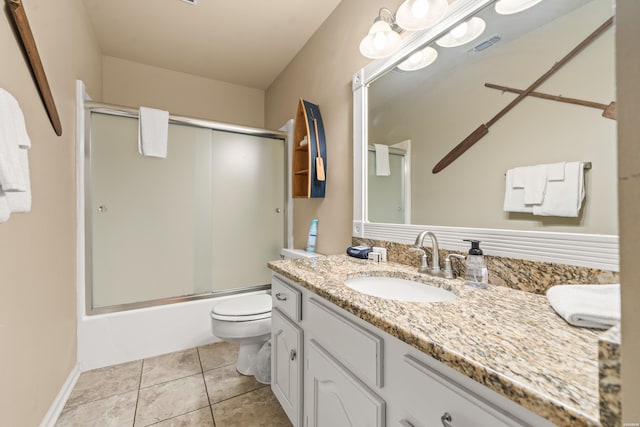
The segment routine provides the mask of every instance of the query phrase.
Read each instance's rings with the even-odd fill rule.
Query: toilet
[[[226,299],[213,307],[210,315],[212,331],[215,336],[226,342],[236,343],[240,345],[236,369],[239,373],[245,375],[255,375],[256,356],[263,344],[270,338],[271,328],[271,316],[272,302],[270,294],[251,294],[249,295],[239,295]],[[317,257],[319,254],[296,249],[281,249],[281,259],[306,258]]]

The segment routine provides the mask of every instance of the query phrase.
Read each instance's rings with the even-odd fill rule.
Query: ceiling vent
[[[492,46],[501,40],[501,38],[499,35],[495,35],[490,38],[484,41],[483,41],[471,49],[470,48],[469,53],[475,53],[483,51]]]

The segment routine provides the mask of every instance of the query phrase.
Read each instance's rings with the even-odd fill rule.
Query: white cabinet
[[[420,360],[409,354],[405,354],[395,380],[402,384],[402,390],[399,396],[399,402],[405,410],[400,424],[413,427],[441,426],[448,427],[470,427],[483,426],[500,427],[519,426],[523,425],[521,421],[511,417],[472,391],[444,376]]]
[[[343,315],[337,307],[323,303],[317,297],[310,297],[307,301],[305,313],[305,321],[311,335],[328,351],[358,377],[370,384],[377,386],[383,386],[382,358],[383,350],[383,339],[379,336],[356,324]]]
[[[306,350],[307,368],[305,379],[305,394],[307,401],[305,407],[308,411],[306,427],[385,427],[385,402],[348,370],[316,341],[312,339],[307,342]]]
[[[278,309],[290,319],[295,322],[301,321],[301,292],[285,282],[276,276],[273,276],[272,281],[272,302],[273,307]]]
[[[271,324],[272,353],[271,358],[271,388],[294,427],[302,426],[303,406],[303,367],[304,363],[303,354],[303,330],[299,325],[301,318],[301,304],[302,292],[275,275],[272,278],[272,300],[273,304]]]
[[[276,308],[272,312],[272,327],[271,388],[294,427],[302,426],[302,419],[303,343],[303,331]]]
[[[272,319],[272,389],[295,427],[348,427],[353,426],[382,427],[386,425],[409,427],[506,427],[526,426],[549,427],[553,424],[519,405],[370,324],[283,277],[274,275],[272,291],[274,304]]]

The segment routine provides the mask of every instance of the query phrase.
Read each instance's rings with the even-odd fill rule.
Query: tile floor
[[[256,381],[254,377],[241,376],[235,369],[238,346],[227,343],[216,343],[183,351],[88,371],[81,374],[56,424],[57,427],[106,427],[125,426],[192,427],[290,427],[290,422],[269,387]]]

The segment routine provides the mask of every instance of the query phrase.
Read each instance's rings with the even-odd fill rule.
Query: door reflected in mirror
[[[374,146],[369,146],[367,159],[368,165],[368,213],[370,222],[405,224],[411,223],[410,167],[408,158],[410,154],[410,140],[390,146],[387,152],[381,152]]]

